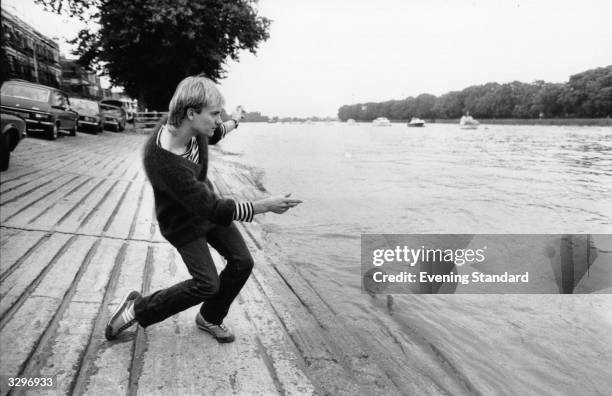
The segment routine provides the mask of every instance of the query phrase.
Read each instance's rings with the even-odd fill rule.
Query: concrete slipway
[[[141,165],[141,148],[147,135],[106,133],[96,136],[81,134],[52,141],[28,138],[13,153],[10,169],[2,174],[0,189],[1,250],[0,279],[0,334],[1,348],[0,375],[28,377],[56,376],[56,390],[8,389],[5,378],[1,386],[1,394],[48,394],[129,395],[324,394],[460,394],[479,393],[468,380],[423,339],[409,339],[390,322],[385,327],[389,332],[377,350],[368,349],[358,336],[288,264],[271,260],[262,248],[263,234],[258,223],[239,225],[256,260],[255,271],[232,308],[227,322],[237,333],[236,343],[221,345],[194,326],[195,307],[152,327],[127,332],[116,341],[108,342],[103,337],[105,323],[123,295],[134,288],[146,294],[189,277],[177,253],[159,234],[153,210],[153,197]],[[259,192],[247,175],[237,168],[215,159],[210,178],[222,194],[251,199]],[[223,265],[221,258],[216,256],[218,267]]]

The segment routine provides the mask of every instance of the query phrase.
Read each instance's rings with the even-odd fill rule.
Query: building
[[[1,47],[4,59],[6,76],[2,78],[17,78],[45,85],[61,88],[62,75],[60,65],[59,44],[54,40],[45,36],[7,10],[3,7],[1,8],[2,28]]]
[[[62,89],[70,95],[97,100],[100,100],[103,96],[103,91],[100,83],[100,79],[95,72],[86,69],[79,65],[75,60],[71,60],[61,57],[60,61],[62,73]]]

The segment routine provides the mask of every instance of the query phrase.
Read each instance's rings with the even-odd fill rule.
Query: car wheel
[[[48,138],[51,140],[56,140],[58,136],[59,132],[59,126],[56,122],[52,128],[48,130]]]
[[[10,144],[9,140],[10,138],[8,134],[2,134],[0,141],[0,171],[4,171],[8,169],[9,165],[10,157]]]
[[[77,125],[76,122],[72,129],[69,130],[69,135],[72,136],[76,136],[77,134]]]
[[[124,131],[125,127],[125,123],[121,124],[123,123],[120,123],[117,128],[119,132]]]

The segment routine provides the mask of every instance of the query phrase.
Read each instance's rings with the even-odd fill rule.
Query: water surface
[[[291,125],[281,124],[244,124],[219,146],[225,159],[248,166],[253,177],[271,193],[291,193],[305,202],[282,216],[269,214],[258,219],[268,233],[266,253],[290,264],[339,318],[349,325],[373,351],[384,345],[376,340],[401,329],[392,342],[423,340],[448,364],[479,391],[488,394],[527,394],[534,393],[570,394],[601,393],[612,388],[612,324],[612,300],[609,295],[403,295],[371,297],[360,290],[360,233],[612,233],[612,130],[608,127],[578,127],[485,125],[474,131],[465,131],[452,124],[430,124],[423,128],[407,128],[404,124],[378,128],[368,124]]]

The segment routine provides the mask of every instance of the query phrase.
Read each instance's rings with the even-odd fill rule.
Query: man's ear
[[[188,108],[187,111],[187,118],[191,121],[193,121],[194,117],[194,110],[192,108]]]

